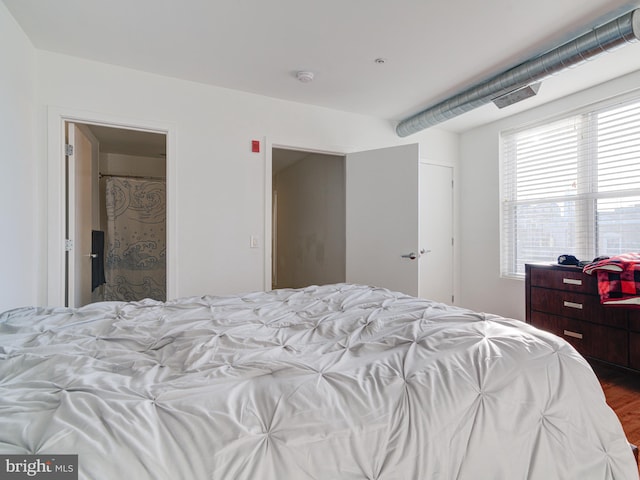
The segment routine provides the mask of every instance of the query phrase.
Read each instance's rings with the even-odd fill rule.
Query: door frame
[[[264,173],[265,186],[264,193],[264,241],[263,290],[268,291],[272,290],[273,246],[272,242],[273,236],[273,187],[272,182],[273,168],[272,149],[276,148],[294,150],[312,153],[340,156],[346,157],[350,154],[393,147],[400,147],[417,142],[403,143],[379,146],[379,145],[354,146],[350,145],[320,145],[307,142],[291,141],[262,137],[265,152],[264,157],[265,168]],[[421,160],[419,156],[418,165]]]
[[[294,141],[288,141],[284,140],[280,141],[274,140],[268,137],[263,137],[263,141],[265,148],[265,186],[264,235],[264,255],[263,282],[264,286],[263,290],[268,291],[272,290],[272,270],[273,260],[272,256],[273,214],[273,193],[272,186],[273,167],[272,152],[273,148],[292,150],[320,154],[340,156],[345,156],[349,153],[367,149],[367,147],[359,147],[328,145],[311,145],[306,142],[299,143]]]
[[[65,281],[65,231],[64,227],[67,215],[65,204],[65,124],[69,122],[151,132],[166,135],[166,177],[167,199],[166,207],[167,263],[167,298],[175,298],[177,294],[177,241],[176,228],[177,224],[175,146],[176,127],[172,124],[127,118],[104,113],[99,113],[70,108],[49,106],[47,110],[47,238],[47,274],[46,297],[48,305],[55,306],[64,305]]]

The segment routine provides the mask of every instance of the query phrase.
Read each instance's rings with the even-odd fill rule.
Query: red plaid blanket
[[[599,295],[600,295],[601,304],[633,307],[640,308],[640,253],[626,253],[586,265],[583,269],[585,273],[590,274],[597,273]]]

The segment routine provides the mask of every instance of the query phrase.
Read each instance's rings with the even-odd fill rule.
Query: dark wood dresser
[[[602,306],[599,299],[596,276],[584,274],[579,267],[550,264],[526,264],[526,321],[537,327],[551,332],[563,338],[573,345],[582,355],[624,367],[640,370],[640,310],[621,307]]]

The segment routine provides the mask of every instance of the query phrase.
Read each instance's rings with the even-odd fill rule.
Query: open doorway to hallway
[[[296,288],[314,284],[319,285],[345,281],[345,156],[279,148],[272,148],[272,288]]]

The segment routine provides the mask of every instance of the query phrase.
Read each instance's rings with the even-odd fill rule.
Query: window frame
[[[609,98],[546,118],[542,120],[503,130],[499,134],[499,176],[500,194],[499,198],[500,258],[500,278],[525,279],[524,264],[532,261],[523,258],[519,269],[517,252],[518,242],[517,215],[513,213],[518,206],[526,205],[528,201],[519,201],[514,198],[517,194],[516,165],[515,155],[510,158],[510,152],[514,153],[517,134],[537,129],[563,120],[580,119],[576,124],[580,125],[577,135],[577,161],[578,177],[588,177],[590,182],[577,181],[577,185],[584,187],[575,194],[564,197],[550,196],[540,200],[534,200],[538,204],[556,204],[561,201],[573,201],[580,212],[576,217],[582,227],[580,231],[587,231],[588,235],[579,235],[579,241],[575,251],[588,260],[598,249],[598,224],[597,203],[599,199],[631,197],[640,195],[640,189],[634,189],[598,192],[597,178],[598,160],[598,115],[628,104],[637,104],[640,108],[640,88],[625,94]],[[507,186],[508,177],[513,182]],[[509,215],[508,209],[513,210]]]

